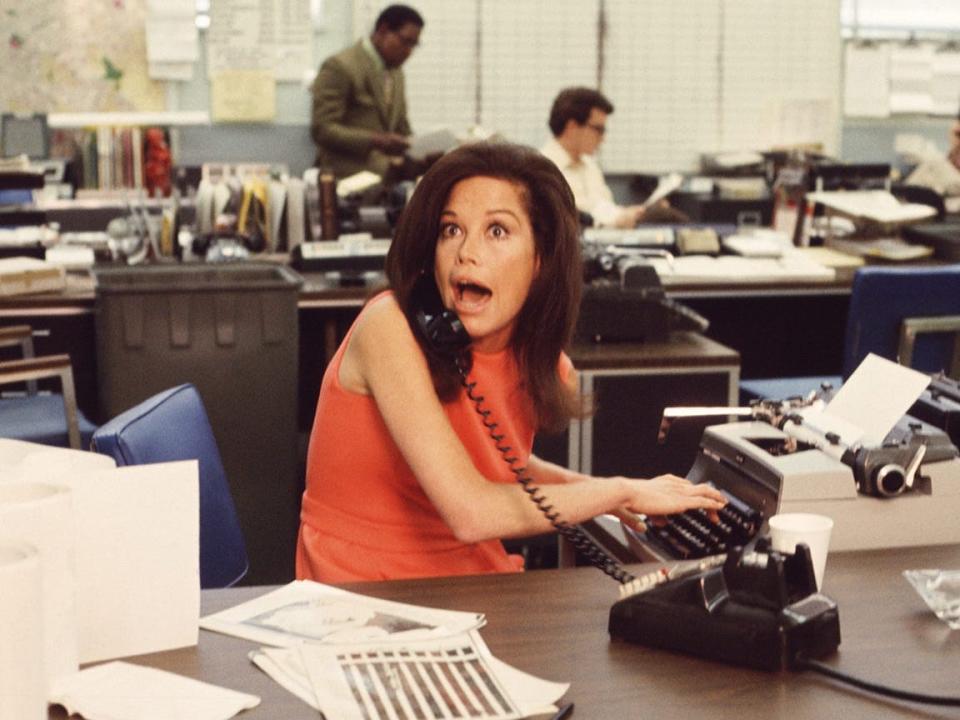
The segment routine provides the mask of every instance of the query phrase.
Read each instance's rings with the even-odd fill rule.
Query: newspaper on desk
[[[651,258],[650,261],[664,285],[679,284],[716,283],[745,284],[771,282],[828,282],[834,280],[836,275],[834,268],[824,266],[799,252],[787,249],[779,258],[724,255],[716,257],[706,255],[689,255],[673,258]]]
[[[486,623],[482,614],[429,608],[373,598],[309,581],[296,581],[263,596],[201,619],[200,627],[273,645],[250,653],[250,660],[287,690],[330,719],[418,717],[417,707],[436,718],[472,717],[505,720],[548,711],[566,691],[569,685],[545,681],[518,671],[493,657],[477,631]]]

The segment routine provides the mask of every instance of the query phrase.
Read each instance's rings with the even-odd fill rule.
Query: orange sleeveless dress
[[[340,582],[522,571],[522,557],[508,554],[499,539],[467,544],[456,539],[423,490],[391,436],[372,396],[348,392],[339,383],[339,368],[355,323],[326,369],[321,387],[309,447],[296,557],[296,578],[330,582]],[[531,450],[535,429],[529,399],[520,388],[520,377],[510,350],[492,354],[474,353],[470,379],[475,381],[486,406],[514,449],[521,464],[525,464]],[[454,401],[444,404],[445,413],[479,471],[491,482],[516,482],[470,400],[463,393]],[[372,299],[371,303],[380,301],[386,293]],[[567,356],[561,358],[570,367]]]

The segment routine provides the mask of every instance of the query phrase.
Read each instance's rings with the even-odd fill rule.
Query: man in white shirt
[[[562,90],[555,100],[550,113],[549,124],[553,136],[540,151],[558,166],[573,191],[578,210],[592,216],[595,225],[629,228],[644,219],[645,210],[641,205],[623,206],[616,204],[599,166],[593,155],[603,140],[607,118],[614,110],[612,103],[598,91],[581,86]]]

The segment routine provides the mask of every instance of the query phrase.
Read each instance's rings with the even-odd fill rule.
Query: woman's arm
[[[340,381],[347,390],[372,394],[394,440],[438,512],[461,542],[474,542],[494,538],[526,536],[551,530],[551,525],[517,484],[490,482],[479,473],[448,420],[435,393],[425,359],[393,297],[387,298],[369,308],[354,330],[341,365]],[[716,490],[693,485],[677,477],[669,482],[636,483],[622,478],[595,478],[581,476],[577,481],[543,487],[543,493],[565,521],[575,523],[621,508],[653,514],[675,513],[692,507],[719,508],[724,502]]]

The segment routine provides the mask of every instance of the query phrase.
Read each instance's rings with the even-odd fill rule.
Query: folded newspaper
[[[486,623],[483,614],[430,608],[372,598],[310,581],[296,581],[253,600],[200,619],[200,627],[274,646],[250,652],[250,660],[283,687],[329,719],[424,717],[511,720],[551,711],[570,685],[546,681],[521,672],[492,656],[477,631]]]

